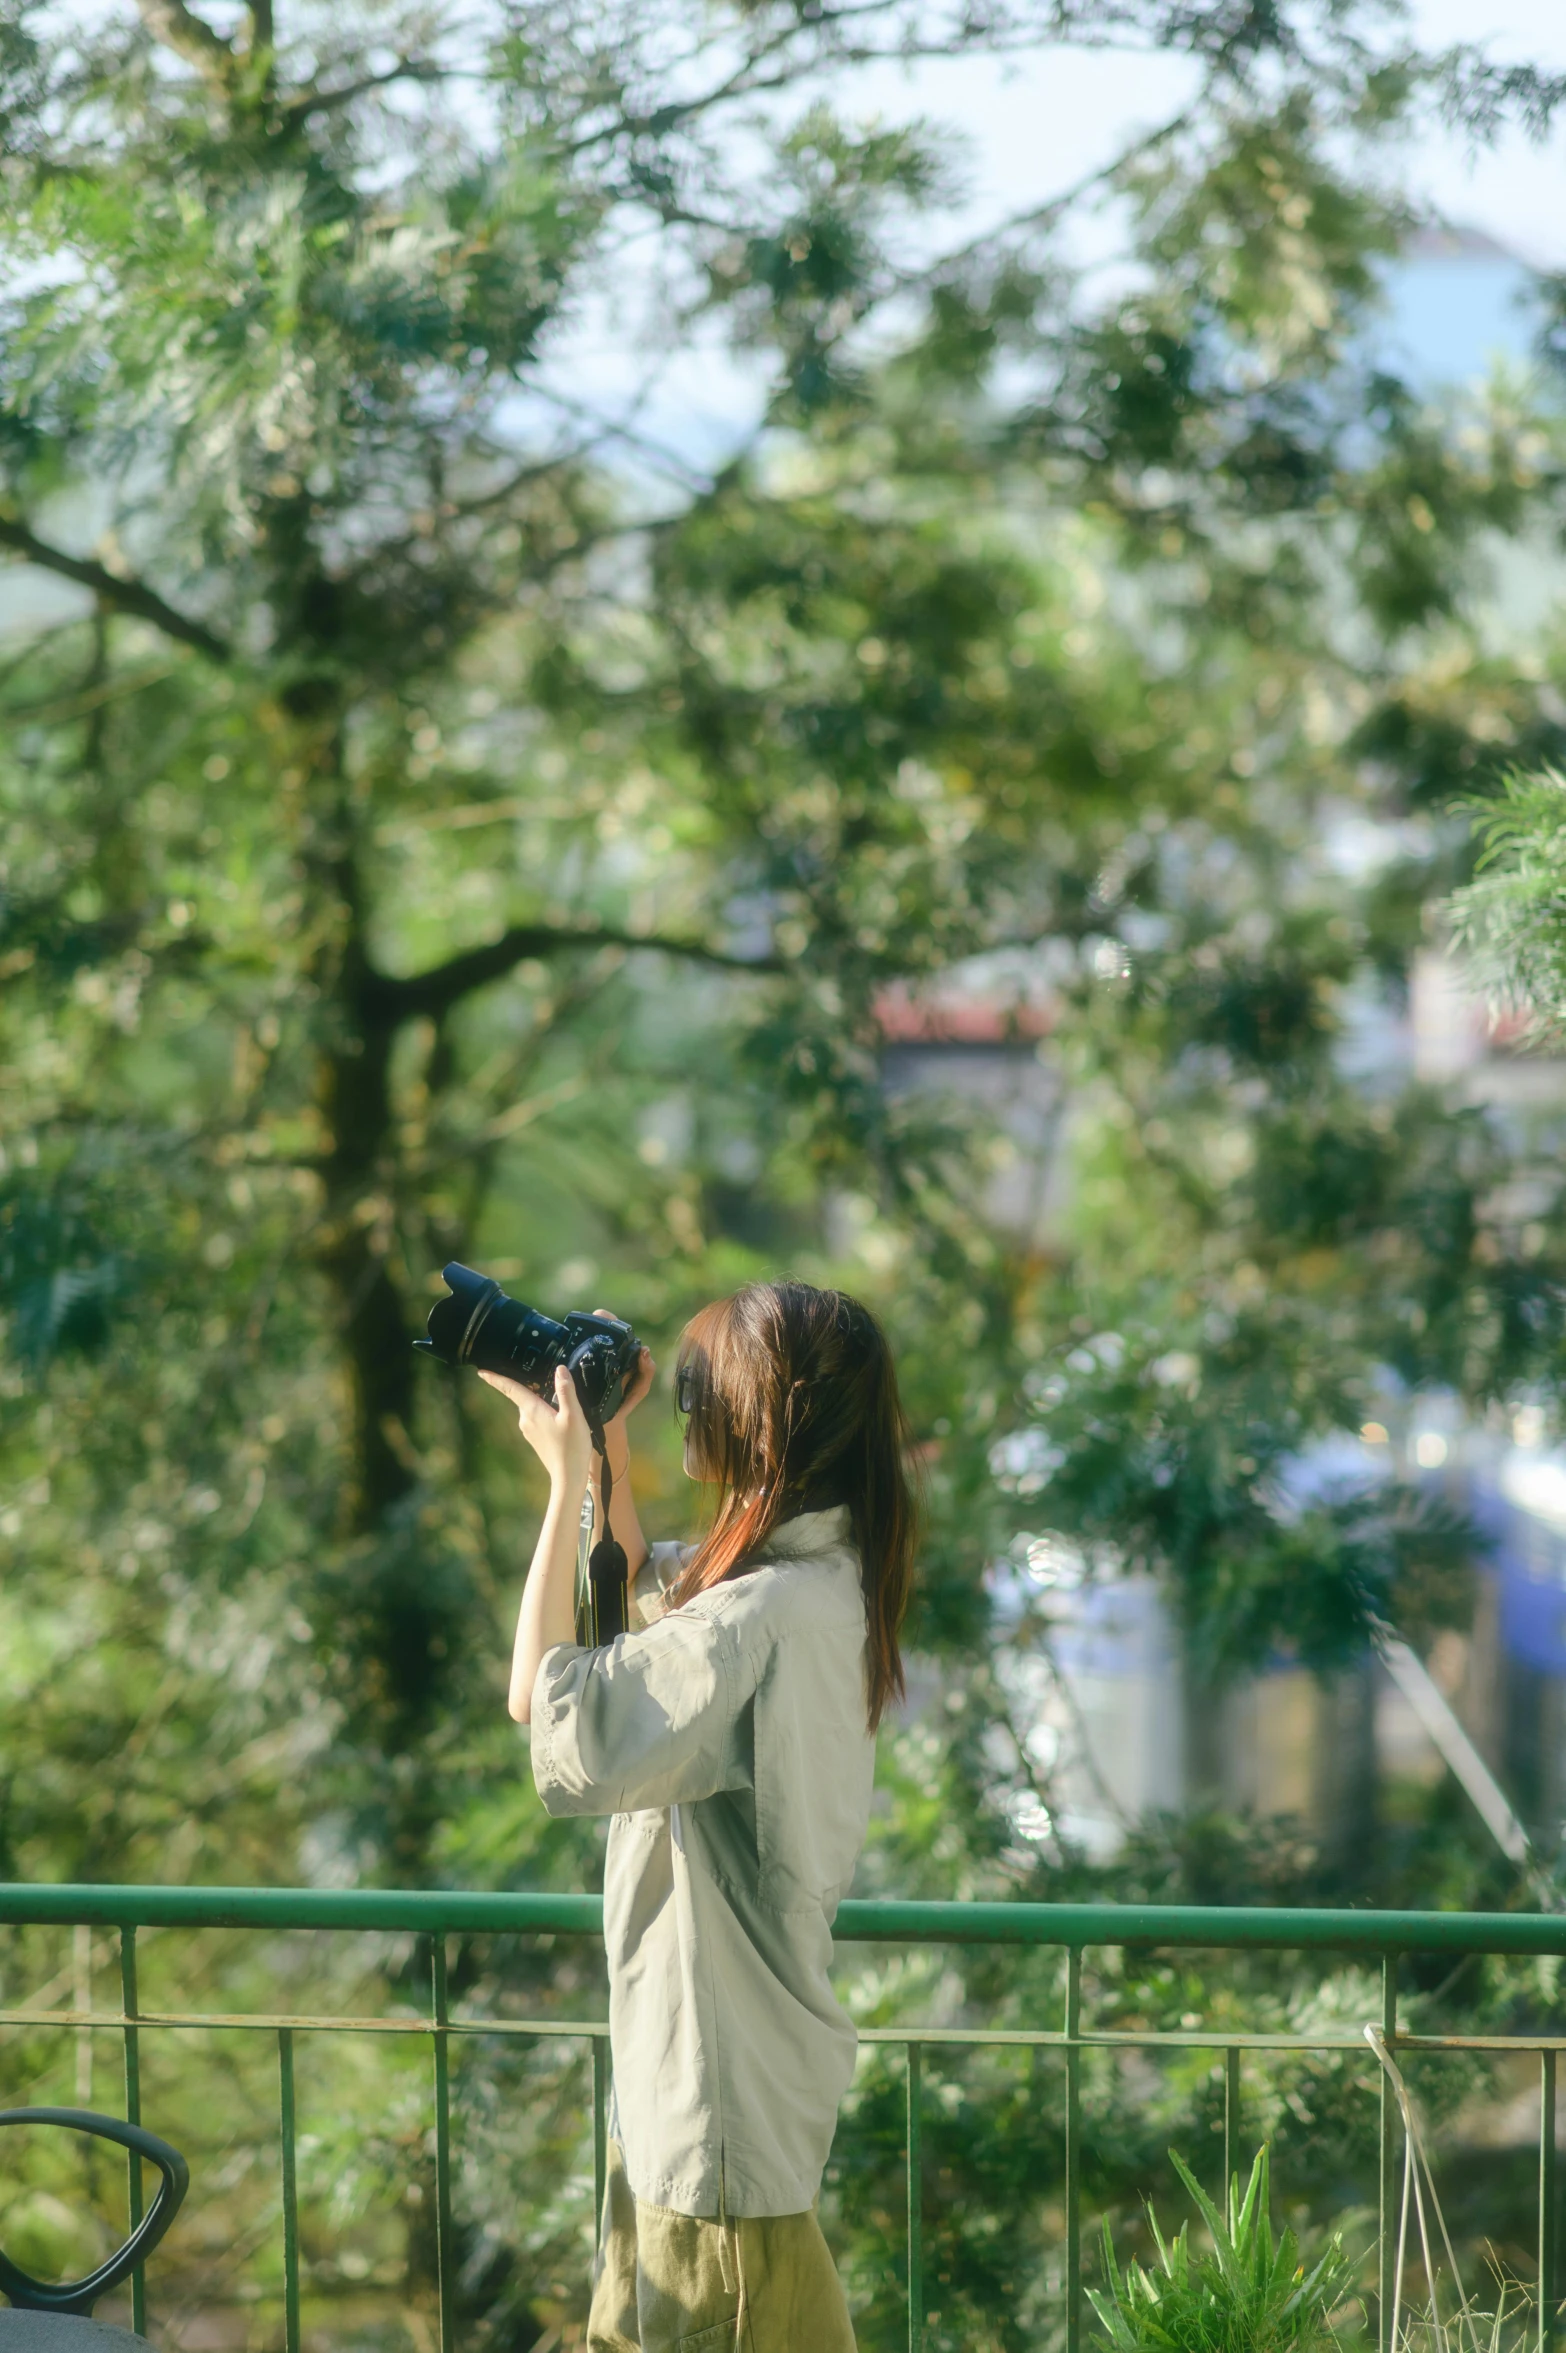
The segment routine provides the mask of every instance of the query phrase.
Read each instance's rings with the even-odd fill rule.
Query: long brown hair
[[[907,1469],[907,1432],[888,1343],[870,1311],[841,1292],[787,1281],[753,1284],[701,1310],[685,1328],[677,1356],[677,1378],[689,1397],[690,1465],[696,1476],[717,1489],[714,1524],[671,1590],[675,1605],[728,1579],[761,1551],[773,1529],[804,1511],[845,1503],[859,1556],[867,1622],[867,1710],[872,1732],[889,1701],[905,1691],[898,1635],[910,1595],[918,1512]]]

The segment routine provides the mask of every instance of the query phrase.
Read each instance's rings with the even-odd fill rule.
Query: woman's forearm
[[[640,1524],[629,1474],[629,1449],[622,1460],[611,1454],[612,1481],[610,1511],[611,1530],[626,1555],[628,1582],[632,1584],[650,1549]],[[595,1452],[591,1472],[596,1517],[595,1536],[601,1531],[601,1510],[600,1461]]]
[[[575,1639],[575,1575],[584,1481],[552,1480],[549,1502],[531,1562],[520,1607],[513,1656],[508,1707],[513,1720],[523,1725],[530,1721],[532,1692],[541,1659],[550,1648]]]

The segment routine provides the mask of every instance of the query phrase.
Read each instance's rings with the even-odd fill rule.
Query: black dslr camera
[[[620,1320],[576,1311],[557,1321],[507,1297],[498,1282],[456,1261],[441,1270],[450,1295],[437,1302],[428,1316],[427,1336],[413,1344],[451,1367],[466,1366],[512,1378],[552,1402],[557,1366],[568,1367],[599,1452],[603,1529],[588,1561],[586,1584],[578,1590],[578,1640],[584,1644],[604,1645],[627,1630],[629,1622],[627,1561],[608,1524],[613,1481],[602,1439],[603,1426],[617,1412],[637,1368],[641,1345],[630,1326]]]
[[[452,1367],[466,1365],[512,1378],[552,1401],[556,1367],[569,1368],[586,1417],[599,1428],[616,1413],[637,1366],[640,1344],[630,1326],[619,1320],[576,1311],[557,1321],[508,1297],[498,1282],[456,1261],[441,1270],[451,1295],[437,1302],[428,1316],[427,1337],[414,1343]]]

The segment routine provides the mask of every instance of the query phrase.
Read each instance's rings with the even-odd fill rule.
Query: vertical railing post
[[[1541,2088],[1538,2255],[1539,2297],[1538,2353],[1551,2353],[1557,2326],[1556,2197],[1556,2100],[1557,2052],[1552,2048],[1541,2051]]]
[[[72,1931],[72,2003],[77,2012],[91,2013],[93,2005],[92,1994],[93,1939],[90,1924],[78,1923]],[[78,2108],[91,2109],[93,2093],[93,2033],[90,2025],[78,2031],[75,2064],[75,2098]]]
[[[439,2353],[452,2353],[454,2338],[454,2299],[451,2273],[453,2250],[450,2167],[449,2022],[445,1933],[437,1931],[432,1940],[432,1977],[435,2125],[436,2202],[436,2243]]]
[[[1380,2175],[1379,2186],[1378,2345],[1381,2353],[1392,2353],[1390,2340],[1395,2298],[1396,2241],[1395,2206],[1397,2195],[1397,2112],[1391,2077],[1383,2067],[1380,2071]],[[1396,2035],[1398,1956],[1390,1953],[1384,1956],[1382,1983],[1382,2029],[1389,2051]]]
[[[278,2029],[281,2186],[284,2269],[284,2319],[285,2353],[300,2353],[300,2275],[296,2171],[296,2118],[292,2028]]]
[[[592,2051],[595,2243],[602,2224],[607,2188],[607,2121],[608,2045],[606,2036],[599,2034],[592,2037]]]
[[[1222,2192],[1219,2202],[1220,2210],[1228,2216],[1231,2183],[1240,2165],[1241,2054],[1238,2046],[1228,2046],[1225,2052],[1224,2171]]]
[[[924,2303],[922,2214],[922,2046],[912,2040],[907,2044],[906,2109],[908,2339],[909,2353],[924,2353]]]
[[[141,2093],[139,2063],[139,2030],[133,2022],[139,2015],[135,1925],[123,1925],[120,1930],[120,1956],[124,2051],[125,2097],[126,2120],[133,2125],[141,2124]],[[140,2159],[136,2152],[127,2152],[127,2187],[129,2226],[133,2232],[144,2216]],[[144,2268],[138,2266],[131,2275],[132,2329],[138,2336],[146,2333],[146,2297]]]
[[[1080,2353],[1082,2305],[1081,2247],[1080,2066],[1081,1949],[1073,1947],[1068,1952],[1065,2021],[1066,2110],[1065,2114],[1066,2288],[1066,2353]]]

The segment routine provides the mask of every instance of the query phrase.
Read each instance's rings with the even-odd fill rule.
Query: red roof
[[[875,1002],[876,1020],[888,1044],[1005,1044],[1036,1040],[1051,1033],[1056,1019],[1054,1004],[1010,995],[986,995],[937,985],[915,991],[905,983],[895,983],[880,993]]]

